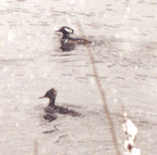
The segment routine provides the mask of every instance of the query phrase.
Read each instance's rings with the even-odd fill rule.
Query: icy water
[[[58,35],[54,32],[61,26],[66,25],[74,28],[77,35],[81,35],[78,24],[82,26],[83,32],[93,43],[91,46],[98,72],[100,77],[106,94],[107,102],[113,118],[117,132],[120,149],[122,149],[122,139],[124,136],[121,130],[122,114],[121,106],[123,105],[128,113],[129,117],[134,121],[139,130],[137,137],[137,147],[141,148],[143,155],[151,154],[156,155],[157,134],[156,130],[157,126],[157,107],[156,103],[157,99],[157,40],[157,2],[154,0],[134,0],[128,1],[100,0],[97,2],[93,0],[80,0],[76,1],[62,0],[36,0],[32,1],[28,0],[1,0],[0,5],[0,70],[0,93],[0,119],[1,117],[0,126],[0,154],[11,155],[33,155],[34,143],[38,141],[39,149],[39,155],[93,155],[115,154],[114,151],[110,132],[108,122],[103,111],[103,106],[94,80],[91,66],[86,47],[80,46],[73,51],[68,53],[64,53],[59,50]],[[38,100],[49,88],[54,88],[58,91],[57,100],[57,105],[63,105],[81,113],[81,117],[75,117],[59,115],[56,121],[49,123],[42,119],[43,109],[47,104],[48,100]]]

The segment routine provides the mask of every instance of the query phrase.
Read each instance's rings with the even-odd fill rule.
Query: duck
[[[57,119],[57,115],[56,114],[58,113],[64,115],[66,114],[74,117],[79,116],[80,116],[80,113],[77,112],[73,110],[69,109],[65,107],[59,106],[55,104],[56,97],[57,95],[57,91],[53,88],[52,88],[46,92],[44,96],[38,98],[40,98],[40,99],[44,98],[48,98],[49,99],[49,103],[47,107],[44,108],[45,114],[43,117],[44,117],[44,119],[49,121],[50,122],[56,119]]]
[[[61,47],[59,48],[63,51],[71,51],[75,49],[76,45],[86,45],[91,43],[92,42],[86,39],[80,38],[75,37],[77,38],[71,36],[73,33],[74,35],[74,30],[71,28],[67,26],[63,26],[58,30],[56,31],[62,33],[62,37],[60,41]]]
[[[48,98],[49,99],[49,103],[47,107],[45,109],[44,107],[44,111],[48,114],[52,114],[50,115],[57,113],[66,114],[68,111],[69,110],[65,108],[57,105],[55,103],[56,98],[57,94],[57,91],[53,88],[49,90],[45,93],[45,95],[41,97],[39,97],[40,99],[44,98]]]

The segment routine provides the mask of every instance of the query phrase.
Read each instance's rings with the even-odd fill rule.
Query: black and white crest
[[[62,26],[58,31],[58,32],[62,32],[64,34],[73,34],[74,32],[75,31],[71,28],[67,26]]]
[[[69,27],[65,26],[64,29],[66,32],[72,34],[73,33],[73,29]]]

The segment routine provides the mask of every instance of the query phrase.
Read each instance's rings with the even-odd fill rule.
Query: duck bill
[[[44,96],[40,97],[38,98],[41,99],[45,98],[45,96]]]

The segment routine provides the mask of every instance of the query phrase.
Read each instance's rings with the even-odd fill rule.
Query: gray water
[[[103,106],[94,80],[91,66],[86,47],[80,46],[73,51],[68,53],[61,52],[59,48],[59,36],[54,32],[63,25],[69,26],[75,29],[76,35],[81,35],[78,25],[81,25],[83,32],[93,43],[91,46],[97,68],[103,87],[105,91],[108,105],[114,121],[120,148],[121,150],[124,136],[121,130],[122,114],[121,106],[123,105],[129,116],[135,123],[139,130],[136,144],[142,151],[142,155],[156,155],[157,131],[156,133],[157,121],[157,112],[156,107],[157,95],[157,52],[157,2],[154,0],[136,0],[128,1],[100,0],[97,2],[93,0],[80,0],[76,1],[62,0],[36,0],[32,1],[28,0],[1,0],[0,5],[0,75],[1,80],[0,87],[0,132],[0,154],[11,155],[33,155],[34,141],[39,142],[39,155],[93,155],[114,154],[114,151],[109,126],[103,111]],[[47,123],[43,118],[43,109],[47,104],[48,100],[38,100],[49,88],[54,88],[58,91],[57,100],[57,104],[69,107],[81,113],[81,117],[59,116],[57,120],[51,123]],[[51,134],[43,134],[43,132],[54,130]]]

